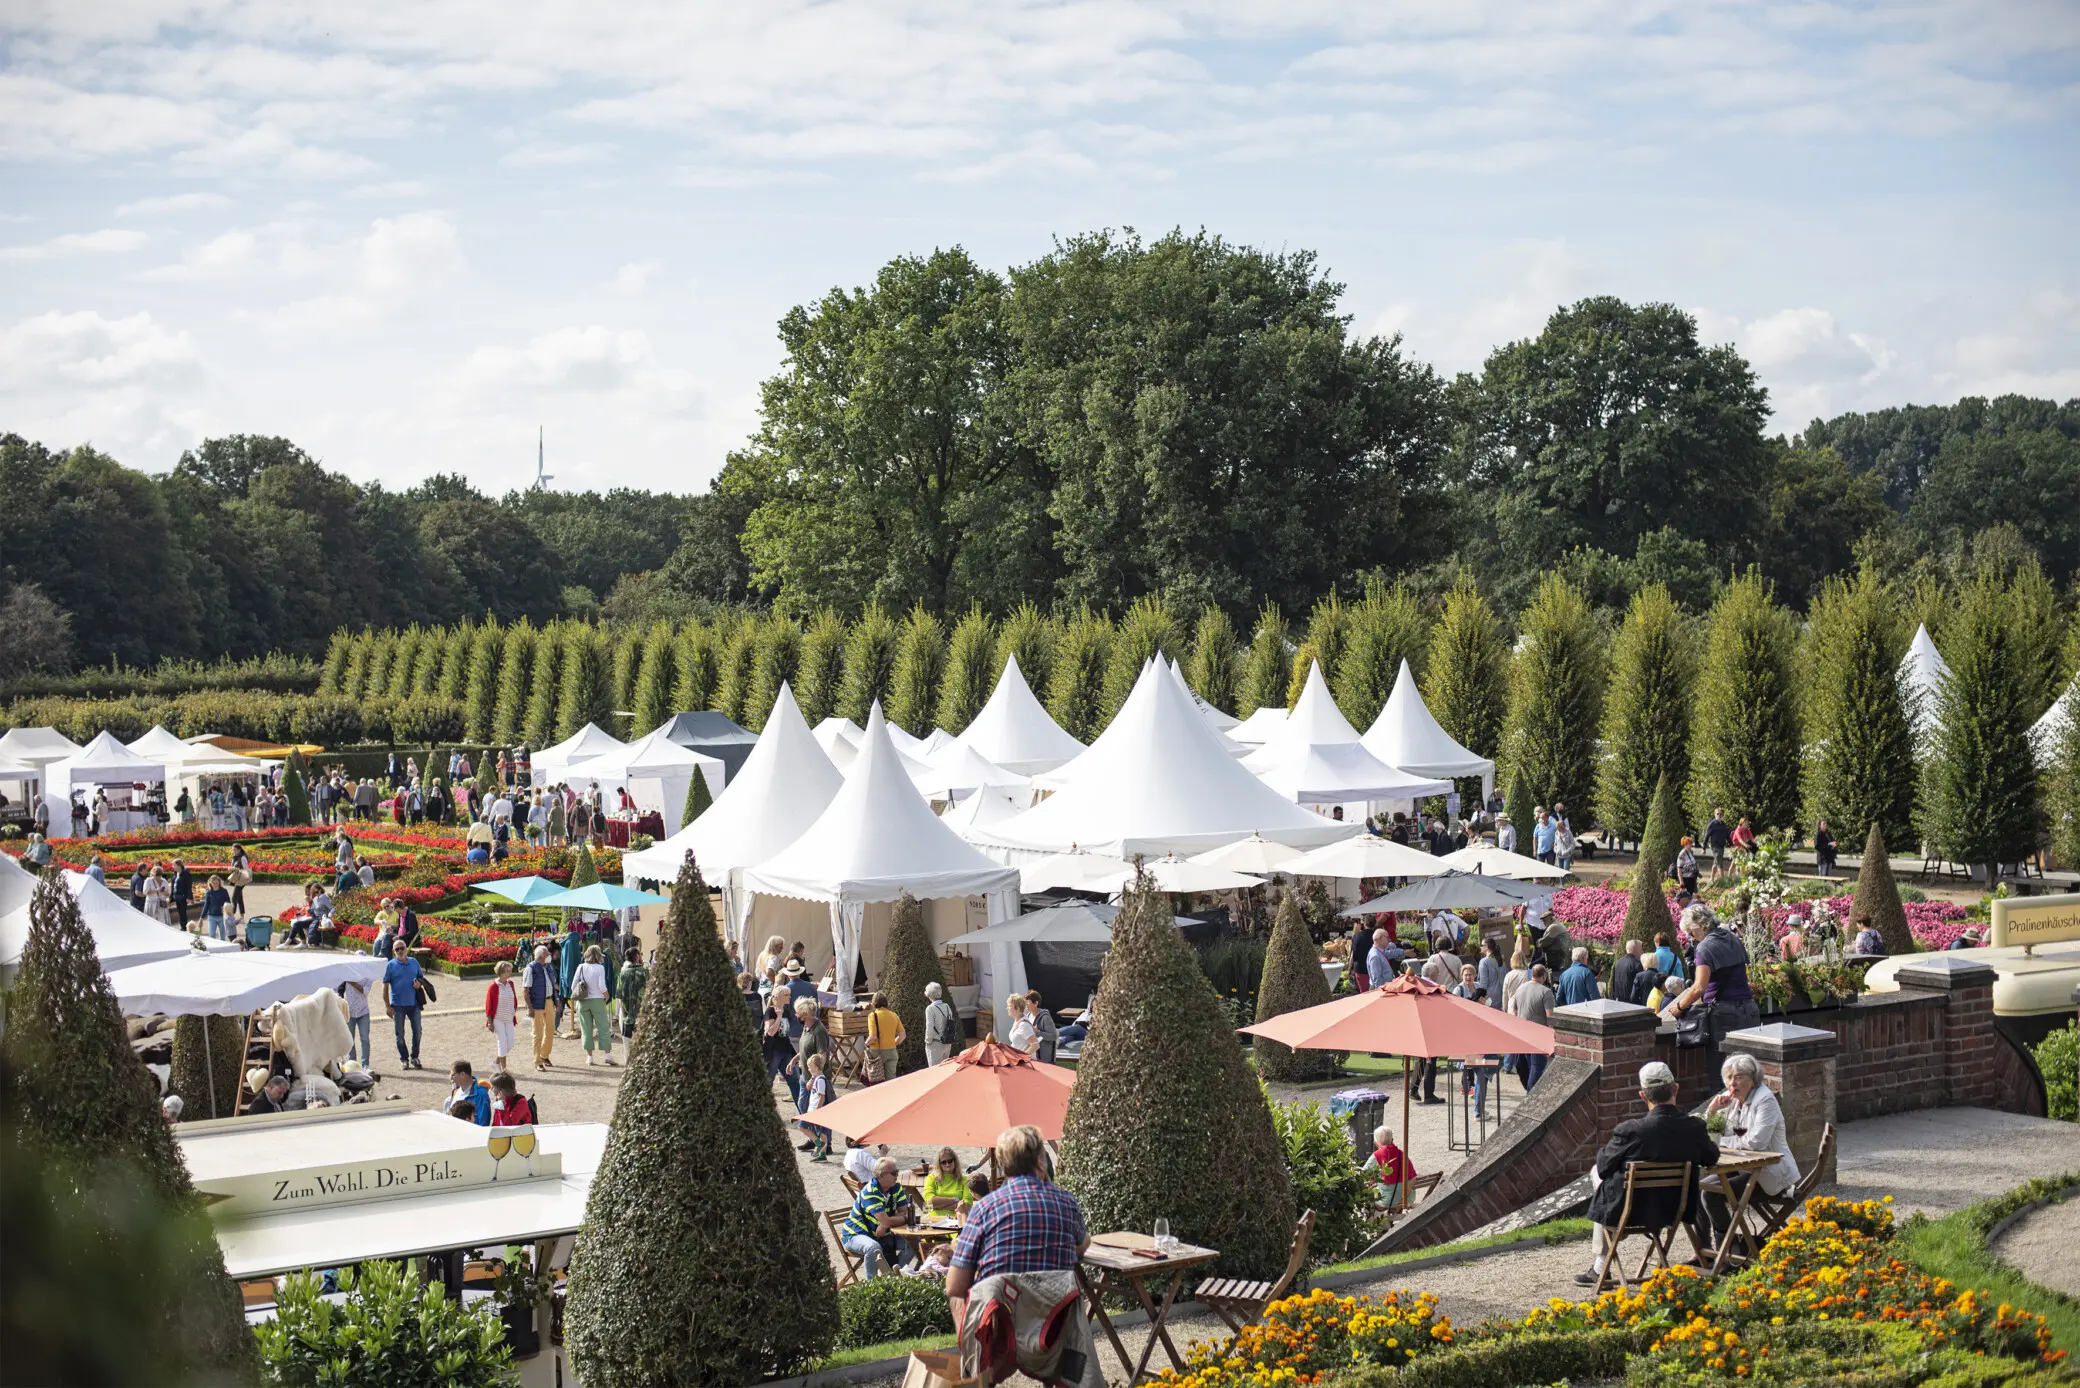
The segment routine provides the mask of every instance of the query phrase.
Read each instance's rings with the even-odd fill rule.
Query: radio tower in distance
[[[547,474],[545,468],[545,457],[542,427],[538,425],[538,450],[537,473],[533,489],[539,491],[546,491],[548,481],[553,480],[553,475]]]

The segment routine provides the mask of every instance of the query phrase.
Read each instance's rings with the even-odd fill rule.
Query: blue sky
[[[352,476],[404,485],[433,470],[460,471],[494,493],[531,478],[539,424],[560,486],[702,487],[753,424],[780,314],[836,285],[864,284],[887,257],[958,243],[998,268],[1044,253],[1054,236],[1107,226],[1206,228],[1243,243],[1317,251],[1360,332],[1400,332],[1412,354],[1457,372],[1586,293],[1677,303],[1755,362],[1786,431],[1820,413],[2004,392],[2080,396],[2080,4],[2061,3],[1723,4],[1637,0],[1110,3],[379,3],[348,6],[17,0],[0,26],[0,426],[59,446],[87,441],[154,472],[209,433],[281,432]]]

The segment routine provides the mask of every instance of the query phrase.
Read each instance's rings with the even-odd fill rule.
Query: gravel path
[[[2010,1264],[2029,1281],[2072,1297],[2080,1297],[2080,1258],[2074,1257],[2074,1249],[2080,1246],[2080,1199],[2070,1198],[2063,1203],[2047,1205],[2023,1217],[2002,1234],[1991,1250],[1996,1256]]]

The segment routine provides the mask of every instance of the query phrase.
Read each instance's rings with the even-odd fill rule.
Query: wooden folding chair
[[[1772,1197],[1758,1187],[1751,1195],[1749,1208],[1759,1216],[1760,1223],[1754,1238],[1757,1245],[1765,1242],[1779,1230],[1787,1220],[1801,1211],[1807,1199],[1820,1182],[1822,1173],[1828,1168],[1837,1141],[1835,1126],[1830,1122],[1824,1126],[1821,1142],[1814,1161],[1796,1185],[1781,1195]]]
[[[841,1183],[849,1195],[856,1197],[863,1188],[862,1183],[848,1172],[840,1172]]]
[[[1194,1298],[1212,1310],[1236,1333],[1261,1318],[1268,1305],[1284,1297],[1304,1266],[1316,1219],[1315,1213],[1309,1209],[1298,1221],[1287,1264],[1280,1278],[1275,1282],[1223,1278],[1209,1279],[1195,1289]]]
[[[1695,1233],[1685,1219],[1696,1173],[1691,1163],[1631,1162],[1627,1167],[1627,1189],[1616,1228],[1605,1227],[1601,1234],[1607,1245],[1602,1254],[1602,1267],[1593,1290],[1596,1295],[1605,1290],[1614,1271],[1619,1287],[1630,1287],[1620,1257],[1620,1246],[1628,1236],[1643,1235],[1649,1244],[1631,1281],[1645,1280],[1650,1262],[1658,1260],[1661,1269],[1669,1266],[1667,1254],[1680,1227],[1691,1240],[1694,1255],[1702,1260],[1704,1253],[1697,1245]],[[1667,1225],[1636,1223],[1632,1214],[1636,1196],[1651,1191],[1674,1192],[1674,1213]]]
[[[821,1212],[833,1238],[844,1270],[836,1285],[841,1289],[861,1280],[864,1263],[863,1258],[846,1247],[844,1240],[843,1227],[851,1212],[850,1207],[839,1210]]]
[[[1404,1213],[1432,1193],[1442,1181],[1444,1173],[1439,1171],[1416,1177],[1402,1184],[1401,1202],[1396,1206],[1397,1213]]]

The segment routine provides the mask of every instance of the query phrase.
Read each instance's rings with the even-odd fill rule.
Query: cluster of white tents
[[[1337,877],[1421,875],[1449,865],[1376,838],[1353,843],[1345,861],[1295,869],[1292,862],[1358,838],[1367,808],[1448,792],[1454,776],[1493,778],[1493,762],[1453,742],[1424,707],[1405,665],[1385,710],[1362,737],[1337,708],[1315,669],[1296,707],[1240,723],[1197,699],[1171,661],[1152,659],[1103,733],[1087,748],[1053,722],[1012,660],[982,711],[964,732],[912,736],[872,709],[865,727],[834,717],[811,730],[784,685],[749,757],[701,819],[623,861],[626,876],[670,882],[690,852],[723,899],[728,930],[748,960],[771,935],[802,944],[813,973],[830,966],[841,996],[861,972],[878,973],[893,903],[906,893],[923,903],[930,935],[938,945],[1017,916],[1020,893],[1055,885],[1116,892],[1140,855],[1170,890],[1208,891],[1256,884],[1255,872],[1304,870]],[[982,952],[977,991],[993,999],[1019,985],[1017,952]],[[566,763],[573,781],[589,778],[593,760]]]
[[[727,765],[721,758],[688,748],[673,740],[670,727],[663,727],[627,744],[589,722],[570,737],[533,755],[530,775],[534,785],[568,784],[574,789],[587,791],[596,784],[604,793],[625,789],[640,810],[659,812],[667,835],[678,831],[694,773],[701,773],[712,794],[727,786]]]
[[[1921,737],[1925,740],[1940,729],[1940,700],[1942,687],[1951,672],[1924,625],[1919,625],[1897,669],[1904,701]],[[2032,727],[2030,737],[2039,762],[2047,764],[2064,730],[2080,710],[2080,674]]]
[[[18,785],[22,804],[37,795],[44,800],[53,834],[69,833],[73,795],[87,801],[93,787],[136,789],[163,785],[170,805],[184,787],[197,802],[209,784],[235,778],[255,778],[281,763],[226,751],[207,736],[183,739],[157,725],[126,745],[105,729],[83,747],[51,728],[17,728],[0,735],[0,782]],[[104,833],[143,827],[148,821],[143,798],[116,794]]]

